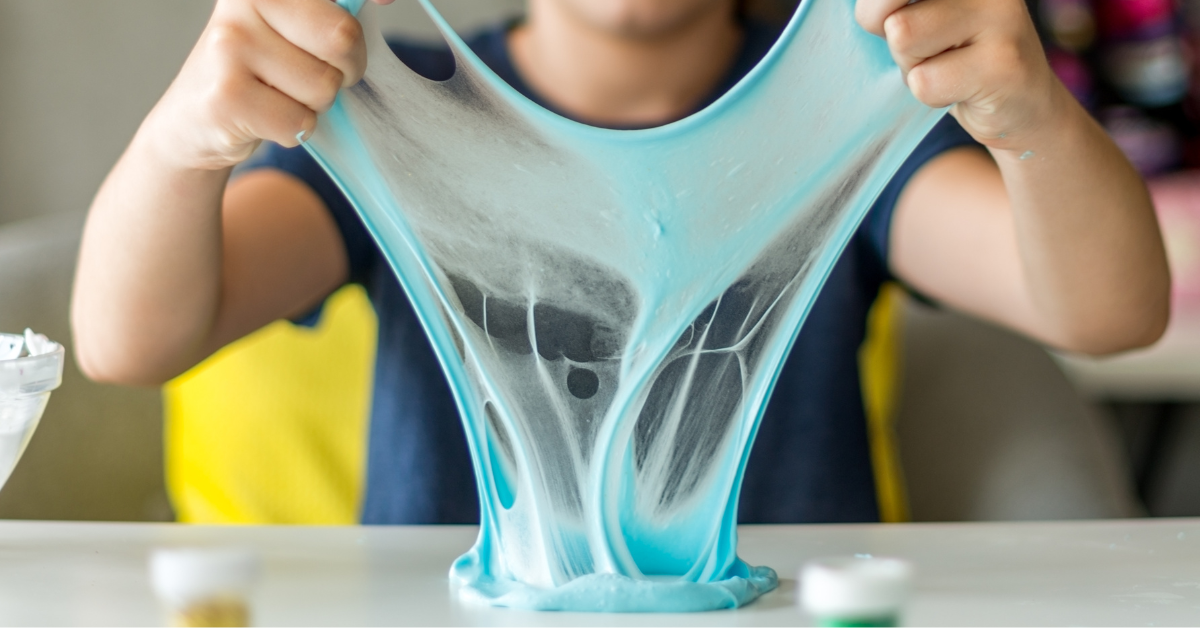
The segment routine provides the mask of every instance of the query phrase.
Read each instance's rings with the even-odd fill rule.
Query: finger
[[[366,67],[366,48],[361,25],[355,17],[329,0],[256,0],[255,5],[258,13],[266,24],[285,39],[315,57],[337,68],[343,75],[343,87],[358,83]]]
[[[264,25],[262,37],[256,38],[256,45],[242,48],[246,67],[262,82],[274,88],[316,112],[324,112],[331,106],[343,84],[344,76],[339,69],[299,48]]]
[[[977,2],[960,0],[923,0],[894,11],[884,21],[884,33],[894,59],[903,70],[907,70],[927,59],[947,51],[971,44],[977,36],[987,28],[990,15],[989,7],[979,6]]]
[[[977,57],[990,54],[978,45],[944,52],[917,65],[908,72],[906,81],[910,90],[917,99],[929,107],[936,108],[946,107],[978,96],[982,85],[990,84],[987,77],[980,74],[980,68],[990,66],[978,62]]]
[[[884,23],[887,17],[907,4],[910,0],[858,0],[855,5],[855,17],[860,26],[869,32],[881,37],[885,36]]]
[[[256,138],[266,139],[287,147],[293,147],[298,144],[297,135],[309,136],[316,127],[317,113],[276,89],[261,82],[249,74],[245,74],[240,80],[229,80],[223,88],[229,91],[220,100],[228,108],[223,112],[233,130],[242,135],[238,140],[245,141]]]

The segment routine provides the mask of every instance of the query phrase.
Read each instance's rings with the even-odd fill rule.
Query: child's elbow
[[[1169,322],[1169,312],[1165,307],[1161,313],[1148,314],[1140,325],[1132,325],[1122,333],[1115,334],[1111,342],[1106,346],[1102,345],[1090,353],[1096,356],[1106,356],[1133,350],[1147,348],[1158,342],[1164,334]]]
[[[159,386],[165,381],[143,368],[139,368],[133,360],[125,359],[91,347],[77,340],[74,351],[76,362],[81,372],[89,379],[97,383],[130,386],[139,386],[154,387]]]
[[[76,363],[83,374],[89,379],[97,383],[130,386],[158,387],[168,380],[157,369],[149,368],[151,361],[137,355],[131,343],[122,343],[111,335],[98,333],[83,326],[73,324],[73,350]]]
[[[1079,325],[1066,349],[1096,357],[1102,357],[1148,347],[1159,341],[1167,329],[1170,319],[1170,299],[1165,290],[1163,296],[1127,308],[1122,312],[1110,312],[1108,316],[1099,317],[1090,324]]]

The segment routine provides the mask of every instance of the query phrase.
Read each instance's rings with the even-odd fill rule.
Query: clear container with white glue
[[[0,488],[6,483],[38,425],[49,400],[52,391],[61,386],[65,354],[63,346],[27,329],[23,335],[0,333]]]

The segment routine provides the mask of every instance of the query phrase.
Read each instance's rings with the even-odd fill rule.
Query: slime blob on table
[[[599,129],[564,119],[525,99],[490,71],[464,44],[427,0],[420,0],[454,51],[457,73],[444,83],[422,79],[394,56],[363,8],[369,63],[364,80],[343,92],[305,145],[352,201],[406,290],[439,358],[462,416],[481,500],[479,540],[450,570],[460,597],[501,606],[573,611],[696,611],[744,605],[778,585],[773,569],[747,566],[737,555],[736,511],[741,478],[760,417],[782,362],[833,263],[886,182],[943,113],[921,106],[907,91],[883,41],[864,32],[853,20],[853,0],[806,0],[770,52],[737,86],[705,110],[661,128],[627,131]]]

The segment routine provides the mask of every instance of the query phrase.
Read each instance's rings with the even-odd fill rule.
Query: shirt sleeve
[[[372,269],[376,256],[376,249],[372,238],[359,217],[345,196],[329,176],[302,147],[287,149],[273,143],[264,143],[264,147],[250,160],[238,167],[235,175],[265,168],[272,168],[291,175],[305,184],[321,199],[334,221],[344,242],[349,263],[349,283],[363,283]]]
[[[895,205],[902,191],[916,172],[929,161],[948,150],[964,146],[980,146],[958,123],[953,117],[947,114],[937,123],[906,160],[883,190],[863,221],[859,234],[864,237],[884,268],[888,269],[889,239]]]

